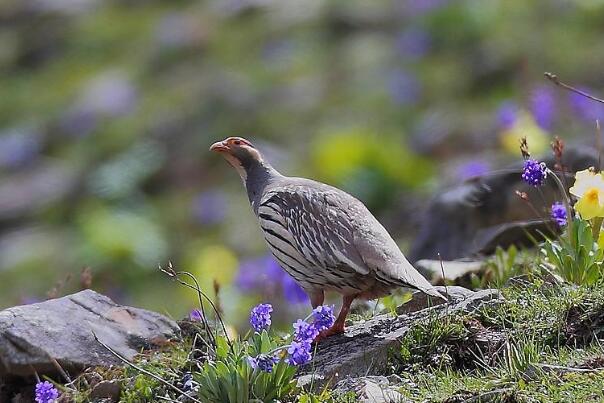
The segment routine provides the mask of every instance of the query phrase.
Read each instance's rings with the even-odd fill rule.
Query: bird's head
[[[245,183],[250,170],[265,165],[264,161],[260,152],[254,147],[250,141],[240,137],[230,137],[215,143],[210,148],[210,150],[220,153],[237,171]]]

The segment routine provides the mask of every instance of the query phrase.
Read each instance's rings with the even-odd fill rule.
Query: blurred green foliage
[[[227,322],[242,322],[258,297],[275,302],[284,298],[274,288],[243,292],[236,286],[240,265],[267,253],[238,178],[227,164],[208,152],[209,144],[232,134],[250,137],[285,174],[313,177],[341,187],[362,198],[404,246],[419,224],[417,216],[430,193],[473,174],[463,168],[480,156],[493,168],[516,157],[515,142],[519,133],[530,133],[532,149],[544,148],[553,134],[590,143],[595,120],[603,111],[574,98],[545,82],[541,76],[546,69],[593,92],[604,87],[600,61],[604,56],[601,21],[604,14],[603,1],[474,1],[470,0],[288,1],[223,0],[193,1],[6,0],[0,3],[0,232],[0,307],[43,298],[55,286],[55,295],[85,287],[89,279],[76,280],[82,267],[92,268],[92,286],[118,300],[181,316],[195,306],[195,295],[168,282],[155,268],[171,259],[178,268],[195,273],[212,296],[216,278]],[[305,304],[283,304],[282,320],[308,310]]]

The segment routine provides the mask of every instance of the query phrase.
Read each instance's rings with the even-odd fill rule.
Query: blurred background
[[[180,319],[196,306],[196,294],[169,281],[156,267],[173,261],[175,268],[194,273],[211,296],[219,287],[219,301],[228,321],[244,328],[250,307],[261,301],[275,303],[278,318],[290,320],[310,311],[305,295],[268,255],[238,175],[223,159],[207,150],[211,143],[236,134],[252,140],[283,174],[316,178],[344,189],[363,200],[407,252],[427,200],[444,188],[520,160],[518,138],[525,135],[534,154],[546,153],[554,134],[571,143],[593,144],[596,118],[604,118],[602,106],[561,90],[543,78],[543,71],[554,71],[560,78],[598,95],[604,94],[604,1],[596,0],[474,0],[217,0],[209,1],[95,0],[1,0],[0,11],[0,308],[36,301],[90,287],[124,303],[154,309]]]

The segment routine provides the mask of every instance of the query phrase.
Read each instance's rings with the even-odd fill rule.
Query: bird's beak
[[[226,152],[230,150],[229,146],[223,141],[218,141],[220,142],[216,142],[210,147],[210,151],[221,152]]]

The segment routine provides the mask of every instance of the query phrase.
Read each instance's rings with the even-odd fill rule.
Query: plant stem
[[[596,243],[599,241],[600,231],[602,225],[603,219],[602,217],[594,217],[591,223],[592,225],[592,234],[593,238]]]
[[[546,168],[549,175],[554,178],[554,182],[555,182],[560,192],[561,192],[567,215],[567,232],[569,240],[572,246],[575,246],[575,241],[572,236],[573,230],[573,222],[572,209],[570,205],[570,199],[567,192],[565,187],[562,183],[560,179],[555,172],[548,168]]]

